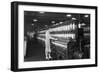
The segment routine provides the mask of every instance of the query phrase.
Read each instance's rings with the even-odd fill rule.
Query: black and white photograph
[[[24,60],[25,62],[30,61],[41,61],[58,60],[66,60],[83,59],[89,59],[90,57],[90,24],[90,14],[72,13],[60,13],[54,12],[32,11],[24,11],[24,44],[25,48],[24,46],[25,53],[24,51]]]
[[[92,67],[97,66],[97,7],[95,6],[68,5],[58,4],[39,3],[21,2],[12,2],[12,37],[11,60],[11,67],[12,71],[18,71],[37,70],[56,69],[68,68],[87,67]]]

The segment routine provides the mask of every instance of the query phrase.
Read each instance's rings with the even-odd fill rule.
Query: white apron
[[[47,32],[46,30],[45,39],[46,37],[45,42],[45,52],[51,52],[50,43],[50,39],[51,35],[50,37],[50,31],[48,30]]]

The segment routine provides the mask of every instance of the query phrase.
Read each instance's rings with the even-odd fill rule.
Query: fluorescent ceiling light
[[[34,24],[31,25],[34,26]]]
[[[84,15],[84,17],[88,17],[90,15]]]
[[[76,18],[72,18],[72,20],[76,20]]]
[[[39,21],[37,19],[33,19],[34,22]]]
[[[51,23],[55,23],[55,21],[51,21]]]
[[[61,24],[64,22],[59,22]]]
[[[65,16],[70,17],[71,17],[71,14],[68,14]]]

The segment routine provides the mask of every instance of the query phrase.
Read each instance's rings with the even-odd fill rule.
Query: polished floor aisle
[[[36,43],[33,39],[33,44],[31,49],[26,51],[29,51],[26,53],[30,56],[27,57],[27,55],[24,60],[27,61],[45,61],[46,60],[45,57],[45,47],[44,49],[45,45],[44,47],[44,42],[40,40],[39,39]]]

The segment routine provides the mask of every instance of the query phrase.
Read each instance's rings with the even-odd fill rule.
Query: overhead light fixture
[[[61,24],[64,22],[59,22]]]
[[[71,14],[68,14],[65,16],[70,17],[71,17]]]
[[[83,26],[87,24],[83,23],[81,25]]]
[[[34,24],[31,25],[34,26]]]
[[[57,25],[59,25],[59,23],[54,24]]]
[[[34,23],[35,22],[39,21],[37,19],[33,19]]]
[[[77,19],[73,17],[72,20],[76,20]]]
[[[85,18],[86,16],[86,18],[90,16],[88,15],[84,15]]]
[[[55,21],[51,21],[51,23],[55,23]]]

